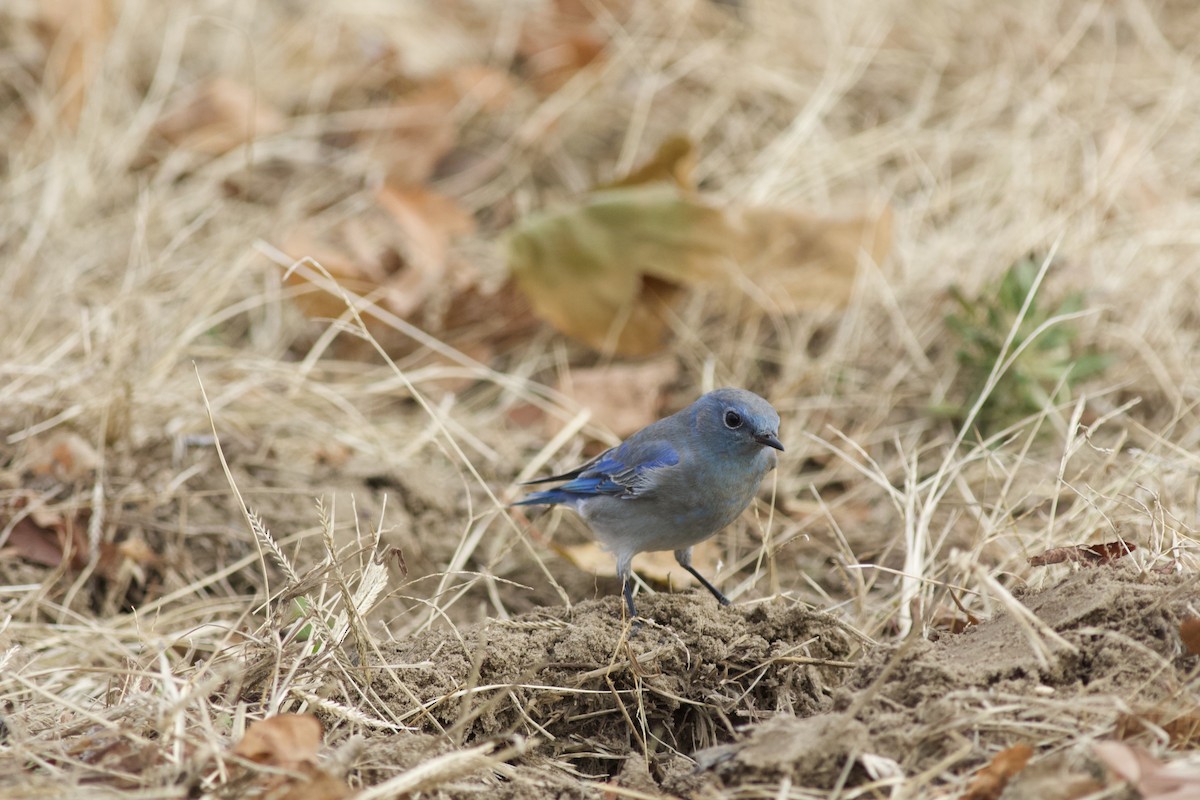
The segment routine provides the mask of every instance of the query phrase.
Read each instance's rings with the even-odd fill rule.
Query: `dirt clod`
[[[566,608],[548,608],[508,621],[495,620],[457,631],[433,631],[382,651],[386,663],[417,665],[400,673],[377,671],[372,688],[386,701],[411,706],[410,691],[423,707],[410,721],[432,731],[441,728],[463,744],[514,733],[542,739],[546,748],[588,774],[612,776],[626,756],[649,748],[670,760],[732,740],[738,726],[783,714],[807,717],[827,709],[844,668],[811,662],[846,660],[855,651],[855,640],[833,617],[782,601],[724,609],[699,594],[655,596],[641,600],[647,622],[631,637],[621,618],[619,598],[611,597]],[[401,674],[407,687],[397,686],[393,674]]]

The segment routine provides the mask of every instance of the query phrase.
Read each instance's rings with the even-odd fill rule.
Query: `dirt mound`
[[[650,620],[631,637],[621,620],[619,597],[530,613],[510,621],[489,621],[469,628],[431,631],[382,651],[387,670],[375,670],[371,687],[382,700],[410,710],[405,720],[423,732],[369,744],[370,760],[386,761],[383,747],[416,757],[507,737],[527,737],[532,743],[513,774],[483,779],[512,797],[540,792],[592,796],[588,781],[613,781],[626,787],[693,797],[752,787],[857,785],[876,777],[929,771],[965,773],[985,762],[996,749],[1022,741],[1041,747],[1086,727],[1111,736],[1124,710],[1151,709],[1178,690],[1198,661],[1180,645],[1179,622],[1200,599],[1193,579],[1108,569],[1079,571],[1052,588],[1020,598],[1032,616],[999,615],[960,634],[888,647],[867,647],[833,617],[781,601],[722,609],[698,594],[652,596],[641,601]],[[1101,773],[1094,762],[1076,752],[1066,768],[1084,782]],[[1030,768],[1027,782],[1046,771]],[[1046,786],[1028,788],[1043,796]]]
[[[375,672],[372,687],[382,700],[407,708],[417,701],[422,708],[407,721],[465,744],[515,734],[537,738],[545,751],[581,774],[607,777],[616,774],[625,758],[650,750],[650,774],[657,780],[673,768],[691,765],[686,754],[731,740],[737,727],[779,715],[808,716],[830,709],[835,689],[857,647],[855,637],[832,617],[781,601],[723,609],[704,595],[657,595],[640,600],[648,621],[629,637],[616,596],[567,608],[548,608],[508,621],[491,621],[465,629],[435,631],[383,650],[384,662],[393,668]]]

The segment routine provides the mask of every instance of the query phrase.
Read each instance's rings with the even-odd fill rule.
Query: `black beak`
[[[753,437],[755,441],[762,445],[771,447],[782,452],[785,448],[776,435],[772,433],[765,432],[763,433],[756,433]]]

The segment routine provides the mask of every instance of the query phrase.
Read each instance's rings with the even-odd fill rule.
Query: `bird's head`
[[[723,444],[722,449],[752,453],[765,447],[783,451],[784,447],[779,438],[780,417],[776,411],[765,399],[747,390],[734,388],[722,388],[704,395],[694,405],[693,425],[708,437]]]

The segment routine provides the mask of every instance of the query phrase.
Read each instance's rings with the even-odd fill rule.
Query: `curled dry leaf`
[[[75,481],[91,476],[100,464],[100,456],[96,449],[85,439],[74,432],[61,431],[32,445],[27,454],[18,462],[19,470],[35,477],[51,477],[61,481]]]
[[[1181,763],[1165,763],[1142,748],[1118,742],[1107,741],[1096,743],[1094,749],[1097,755],[1116,775],[1134,786],[1144,800],[1194,800],[1200,796],[1200,765]]]
[[[598,11],[609,20],[625,18],[627,2],[620,0],[603,0],[599,2],[585,2],[581,0],[551,0],[524,16],[516,51],[521,61],[521,71],[529,83],[540,93],[549,94],[559,89],[580,71],[598,62],[608,42],[607,29],[597,15]]]
[[[408,569],[402,548],[391,546],[382,551],[376,553],[375,558],[376,563],[383,564],[391,564],[399,573],[402,578],[408,576]]]
[[[342,800],[354,794],[347,784],[317,766],[317,751],[323,731],[316,717],[310,714],[282,714],[252,723],[233,752],[255,763],[298,772],[298,775],[264,774],[258,778],[263,784],[262,797],[271,800]]]
[[[284,714],[251,723],[243,738],[234,748],[235,754],[259,764],[286,769],[299,774],[295,776],[272,774],[265,774],[260,778],[264,784],[262,796],[276,800],[339,800],[352,796],[352,791],[344,782],[330,775],[315,764],[323,732],[320,722],[311,714]]]
[[[1180,622],[1180,633],[1181,639],[1186,649],[1193,655],[1200,655],[1200,617],[1187,617]]]
[[[508,281],[498,285],[485,285],[482,274],[454,253],[455,239],[474,230],[474,218],[452,199],[424,187],[386,184],[375,194],[373,207],[322,231],[309,224],[298,226],[285,236],[279,248],[294,259],[313,258],[351,295],[369,299],[387,314],[361,312],[368,330],[393,357],[416,350],[415,341],[395,329],[385,316],[389,314],[412,323],[478,361],[486,362],[496,348],[532,332],[537,324],[523,295]],[[348,312],[341,294],[326,289],[323,277],[305,264],[288,273],[287,284],[301,291],[292,297],[303,314],[316,319],[338,319]],[[373,351],[362,342],[342,337],[337,344],[342,358],[364,357]],[[451,391],[474,380],[475,375],[451,374],[462,368],[448,364],[447,377],[437,381]],[[436,368],[443,359],[430,357],[429,366]]]
[[[56,101],[62,122],[71,127],[77,125],[87,94],[99,71],[102,58],[114,24],[112,0],[39,0],[38,29],[48,55],[42,80]]]
[[[1025,744],[1018,744],[1003,750],[994,757],[990,763],[978,771],[973,777],[966,791],[962,796],[962,800],[998,800],[1010,780],[1023,769],[1033,754],[1032,748]]]
[[[439,162],[458,142],[458,121],[464,108],[496,109],[507,102],[512,88],[504,74],[484,67],[464,67],[409,90],[385,107],[372,107],[338,114],[337,131],[379,161],[388,178],[375,194],[373,207],[324,229],[308,221],[283,236],[282,249],[294,258],[314,258],[350,293],[367,297],[386,312],[414,323],[448,341],[445,330],[480,323],[482,337],[504,335],[506,321],[529,316],[522,303],[508,303],[503,289],[482,289],[478,271],[451,256],[451,241],[474,229],[474,218],[453,200],[424,186]],[[341,296],[321,289],[295,296],[301,311],[313,318],[339,318],[347,311]],[[408,337],[394,331],[378,314],[363,313],[368,329],[392,355],[404,354],[415,347]],[[344,338],[338,343],[343,357],[365,355],[370,349]],[[290,272],[288,284],[305,289],[316,276],[304,269]],[[390,61],[382,75],[394,77],[398,67]],[[458,340],[454,347],[467,348],[471,345]]]
[[[1167,735],[1170,746],[1175,749],[1184,750],[1196,749],[1200,744],[1200,707],[1194,707],[1189,710],[1162,708],[1147,708],[1134,713],[1123,714],[1119,717],[1115,731],[1115,736],[1123,741],[1148,732],[1157,735],[1160,730]]]
[[[64,549],[58,535],[54,530],[39,526],[28,516],[15,523],[7,538],[5,549],[26,561],[44,566],[57,567],[62,561]],[[77,544],[82,544],[81,538]]]
[[[492,303],[479,285],[479,273],[452,256],[453,239],[474,229],[473,218],[453,200],[425,188],[385,185],[376,193],[374,207],[321,233],[314,233],[311,225],[299,226],[286,236],[280,248],[293,258],[312,258],[328,271],[342,288],[354,295],[368,298],[385,311],[438,333],[478,320],[490,332],[500,331],[507,316],[521,314],[521,304]],[[342,297],[312,284],[321,278],[304,266],[288,274],[287,283],[293,287],[312,289],[294,296],[299,309],[310,318],[339,318],[347,311]],[[409,351],[413,345],[410,339],[394,332],[381,319],[367,311],[363,315],[370,331],[393,355]]]
[[[283,768],[291,768],[303,763],[315,763],[323,732],[320,722],[312,714],[282,714],[253,722],[247,729],[242,739],[234,748],[233,753],[256,763]]]
[[[380,164],[388,182],[394,185],[419,185],[430,181],[440,162],[458,145],[461,123],[465,116],[480,110],[495,112],[504,107],[512,98],[513,88],[510,78],[500,70],[479,66],[464,66],[448,72],[393,99],[385,106],[377,105],[341,113],[338,134],[347,138]]]
[[[10,532],[1,554],[7,551],[28,562],[56,568],[66,563],[71,569],[81,569],[88,563],[87,526],[90,513],[84,509],[71,514],[43,510],[34,512],[17,521]],[[9,520],[0,515],[0,528]]]
[[[377,193],[375,202],[394,219],[402,248],[401,256],[406,267],[397,274],[398,279],[389,288],[388,296],[391,309],[406,319],[426,301],[437,284],[447,279],[445,272],[451,238],[474,231],[474,219],[450,198],[419,187],[403,188],[385,185]]]
[[[127,574],[140,586],[146,582],[146,567],[156,565],[161,558],[137,532],[119,542],[103,542],[100,546],[100,554],[96,568],[98,574],[110,579],[115,579]]]
[[[872,263],[881,265],[891,248],[893,215],[890,207],[877,214],[845,219],[828,219],[786,209],[746,209],[735,217],[740,229],[739,261],[747,277],[759,291],[749,298],[768,312],[790,314],[812,310],[829,310],[844,307],[850,300],[860,260],[864,256]]]
[[[591,411],[591,420],[609,429],[620,438],[624,438],[661,417],[664,390],[678,377],[678,365],[674,359],[657,359],[652,361],[635,364],[619,364],[600,367],[573,369],[559,381],[557,389],[563,394]]]
[[[529,299],[535,314],[558,329],[600,351],[630,356],[648,355],[663,348],[667,331],[667,311],[684,286],[719,280],[728,270],[723,253],[730,239],[721,212],[686,197],[674,186],[657,184],[592,192],[580,205],[563,211],[534,214],[519,222],[508,238],[508,263],[519,287]]]
[[[218,156],[255,139],[282,131],[285,118],[251,88],[228,78],[220,77],[203,82],[190,91],[175,107],[160,118],[154,128],[155,133],[176,147],[212,156]]]
[[[154,742],[143,744],[138,741],[139,737],[131,736],[126,732],[116,732],[101,726],[93,726],[80,735],[64,738],[62,744],[66,752],[75,762],[88,765],[113,783],[116,788],[133,790],[144,788],[135,777],[162,764],[164,752],[162,747]],[[192,750],[187,743],[181,743],[187,752]]]
[[[1107,565],[1137,549],[1136,544],[1120,541],[1103,543],[1074,545],[1048,549],[1040,555],[1029,558],[1030,566],[1043,566],[1066,562],[1077,562],[1090,566]]]
[[[665,345],[670,307],[686,287],[705,285],[733,288],[732,297],[748,296],[752,313],[794,313],[807,309],[844,307],[851,294],[860,258],[867,257],[879,263],[891,247],[891,213],[834,222],[787,209],[718,207],[699,199],[687,185],[692,148],[676,139],[666,143],[652,161],[633,174],[650,182],[632,185],[624,179],[589,193],[573,207],[530,215],[515,225],[508,234],[508,264],[518,286],[528,296],[535,314],[561,331],[603,352],[636,357],[656,352]]]

